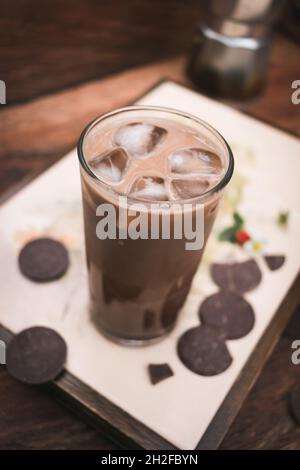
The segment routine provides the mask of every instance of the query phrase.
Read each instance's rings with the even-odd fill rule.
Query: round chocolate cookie
[[[297,421],[300,425],[300,383],[299,383],[294,386],[294,387],[291,392],[289,398],[290,410],[293,416]]]
[[[15,336],[9,344],[7,348],[6,361],[8,373],[13,377],[22,382],[29,384],[41,384],[46,383],[56,378],[62,371],[65,363],[67,350],[66,344],[63,338],[55,331],[49,328],[43,327],[33,327],[23,331]]]
[[[36,282],[45,282],[55,280],[61,277],[67,270],[69,263],[69,257],[66,248],[58,241],[48,238],[39,238],[41,239],[36,239],[26,244],[21,251],[19,255],[19,267],[24,276]]]
[[[219,374],[227,369],[230,365],[232,361],[232,358],[221,335],[218,331],[206,326],[198,326],[187,331],[178,339],[177,350],[179,358],[188,369],[200,375],[207,376],[211,376]]]
[[[225,291],[221,291],[206,298],[199,308],[199,315],[201,323],[220,330],[225,335],[226,339],[238,339],[248,334],[254,326],[255,316],[251,305],[241,296],[233,292]]]
[[[242,294],[252,290],[260,284],[262,276],[259,266],[253,258],[244,262],[228,264],[220,264],[216,263],[211,266],[211,274],[214,281],[221,289],[228,290]]]

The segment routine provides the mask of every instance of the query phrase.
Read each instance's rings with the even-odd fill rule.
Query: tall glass
[[[212,227],[222,193],[233,172],[233,158],[231,150],[222,136],[208,124],[193,116],[171,109],[159,107],[146,107],[134,106],[113,111],[97,118],[83,131],[78,144],[82,189],[86,249],[90,296],[90,308],[92,319],[104,334],[111,339],[123,344],[138,345],[158,340],[172,330],[189,291],[193,277],[198,267],[204,247]],[[159,160],[155,163],[153,157],[157,158],[158,150],[168,143],[173,152],[176,151],[176,134],[180,134],[187,143],[191,136],[216,153],[222,163],[222,173],[215,185],[196,197],[185,197],[174,200],[163,200],[163,211],[153,209],[153,201],[145,199],[141,201],[134,192],[127,194],[126,205],[138,204],[141,212],[146,213],[147,227],[144,237],[133,237],[129,232],[128,224],[135,218],[131,213],[124,216],[124,195],[121,184],[98,176],[94,168],[96,162],[109,152],[119,151],[113,137],[120,127],[129,122],[134,126],[144,120],[159,125],[166,122],[175,128],[173,143],[172,132],[152,153],[150,157],[131,157],[124,171],[125,180],[136,163],[145,168],[145,174],[158,177],[162,176]],[[194,227],[200,213],[202,217],[203,243],[195,248],[187,249],[188,236],[184,233],[179,237],[177,231],[176,209],[183,216],[189,216]],[[99,221],[107,216],[107,205],[114,208],[116,216],[116,236],[99,236]],[[171,227],[169,237],[153,236],[153,217],[155,210],[157,217],[155,222],[161,230],[167,216]],[[172,177],[167,175],[168,184],[172,186],[173,182]]]

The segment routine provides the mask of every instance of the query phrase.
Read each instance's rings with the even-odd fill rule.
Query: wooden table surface
[[[180,57],[134,69],[100,80],[87,83],[49,95],[40,97],[33,101],[0,108],[0,119],[1,142],[0,151],[0,190],[3,200],[58,159],[74,146],[82,129],[95,115],[132,101],[162,78],[170,78],[189,84],[184,74],[185,61]],[[4,367],[0,367],[0,449],[117,449],[101,432],[90,427],[50,398],[45,391],[20,384],[9,377]],[[300,429],[288,413],[287,394],[292,385],[300,380],[300,368],[291,364],[291,340],[283,334],[268,360],[261,374],[230,428],[221,445],[221,449],[300,449]],[[299,77],[299,46],[283,37],[277,36],[274,46],[267,88],[261,96],[251,102],[237,105],[241,110],[300,136],[300,107],[291,103],[291,82]]]

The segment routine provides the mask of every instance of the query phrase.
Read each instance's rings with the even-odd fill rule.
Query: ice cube
[[[142,157],[146,156],[156,148],[158,144],[160,144],[167,135],[167,131],[160,127],[148,123],[134,122],[119,128],[115,134],[114,139],[115,144],[126,149],[130,154]]]
[[[140,177],[133,185],[130,192],[130,196],[138,199],[142,199],[156,201],[164,201],[168,200],[168,193],[166,188],[164,179],[159,177]]]
[[[93,158],[89,163],[89,165],[94,173],[98,178],[102,180],[116,183],[122,180],[123,173],[127,164],[128,157],[126,153],[123,149],[114,149],[106,153],[103,153]]]
[[[186,199],[193,198],[199,196],[208,190],[210,184],[207,180],[203,179],[198,179],[182,180],[176,179],[171,182],[171,187],[172,195],[175,200],[180,199]]]
[[[222,171],[222,163],[218,155],[211,151],[199,148],[186,148],[184,149],[178,150],[171,154],[169,157],[170,172],[178,174],[193,175],[199,174],[204,175],[219,175]]]

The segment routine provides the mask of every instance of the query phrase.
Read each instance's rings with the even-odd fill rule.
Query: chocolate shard
[[[297,383],[293,388],[290,393],[289,398],[289,408],[292,415],[296,421],[300,424],[300,383]]]
[[[67,250],[61,242],[48,238],[39,238],[27,243],[20,252],[18,261],[19,263],[19,267],[23,275],[35,282],[47,282],[55,280],[61,277],[66,272],[69,265],[69,256]]]
[[[6,360],[7,370],[10,375],[23,383],[36,385],[43,384],[55,379],[62,371],[66,360],[67,348],[65,341],[57,332],[49,328],[43,327],[33,327],[23,331],[15,336],[9,344],[7,348]]]
[[[238,262],[229,264],[225,263],[214,263],[211,267],[211,274],[214,281],[221,289],[227,290],[242,294],[252,290],[260,284],[262,277],[261,271],[258,265],[254,259],[250,259],[244,262]]]
[[[199,308],[199,316],[202,323],[218,330],[223,333],[226,339],[238,339],[248,334],[254,326],[255,318],[254,312],[252,306],[241,296],[233,292],[227,291],[221,291],[206,298]]]
[[[194,373],[204,376],[213,376],[222,373],[229,367],[232,362],[232,358],[228,350],[221,333],[217,330],[205,325],[193,328],[187,331],[179,338],[177,346],[177,352],[180,359],[185,366]]]
[[[283,255],[268,255],[263,257],[267,265],[271,271],[274,271],[280,268],[281,268],[285,261],[285,256]]]
[[[154,385],[174,375],[174,373],[168,363],[163,363],[161,364],[149,364],[148,367],[148,371],[150,379],[152,385]]]

